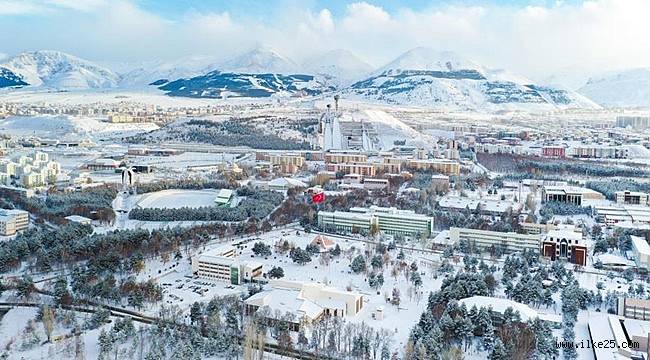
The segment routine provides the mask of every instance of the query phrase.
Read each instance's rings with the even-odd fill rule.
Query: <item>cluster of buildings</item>
[[[107,121],[113,123],[133,123],[140,122],[167,123],[175,120],[180,117],[217,115],[227,111],[227,107],[211,105],[199,106],[164,107],[156,105],[126,101],[116,103],[107,103],[71,104],[51,103],[33,104],[11,103],[0,103],[0,115],[5,116],[18,115],[22,116],[49,115],[92,116],[106,117]]]
[[[29,156],[25,155],[13,160],[5,159],[0,159],[0,184],[8,185],[13,183],[27,188],[37,187],[55,183],[57,177],[61,172],[61,167],[59,163],[49,159],[49,154],[42,152],[35,152]]]
[[[595,360],[618,359],[648,359],[650,355],[650,300],[623,297],[617,299],[617,304],[615,314],[600,314],[589,317],[587,324],[590,338],[593,344],[601,344],[601,346],[591,346]]]
[[[500,232],[496,231],[451,227],[446,238],[442,240],[446,245],[457,244],[461,241],[466,241],[470,246],[485,251],[492,249],[500,249],[502,253],[520,252],[525,250],[537,252],[552,261],[559,260],[564,260],[571,263],[584,266],[587,262],[588,255],[586,243],[580,230],[572,227],[552,229],[545,233],[531,234],[523,234],[512,232]]]

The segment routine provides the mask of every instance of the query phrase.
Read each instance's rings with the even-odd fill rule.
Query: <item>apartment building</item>
[[[17,232],[28,228],[29,224],[29,214],[27,211],[15,209],[10,210],[0,209],[0,235],[4,236],[8,236],[15,235]]]
[[[282,173],[287,174],[293,174],[302,169],[305,163],[306,159],[299,154],[286,153],[284,154],[269,154],[269,160],[271,165]]]
[[[377,170],[374,164],[367,163],[329,163],[325,166],[327,171],[331,171],[336,173],[351,174],[355,174],[372,177],[376,175]]]
[[[368,160],[368,155],[360,152],[348,151],[332,151],[325,153],[325,162],[329,164],[354,163],[366,163]]]
[[[430,170],[441,173],[447,175],[453,175],[457,176],[460,175],[460,164],[458,161],[445,159],[428,159],[426,160],[411,160],[408,162],[408,166],[415,169],[422,170]]]

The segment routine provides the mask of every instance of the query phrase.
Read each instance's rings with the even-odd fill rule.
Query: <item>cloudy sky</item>
[[[373,65],[380,66],[407,50],[418,45],[453,51],[489,67],[506,68],[530,77],[539,78],[555,73],[591,70],[612,70],[650,66],[650,0],[546,1],[542,0],[392,1],[338,1],[240,0],[236,1],[180,0],[0,0],[0,53],[11,55],[27,50],[48,49],[65,51],[87,59],[105,62],[134,62],[156,60],[170,60],[192,55],[204,55],[227,58],[257,46],[269,46],[290,57],[300,60],[330,49],[340,48],[349,49]]]

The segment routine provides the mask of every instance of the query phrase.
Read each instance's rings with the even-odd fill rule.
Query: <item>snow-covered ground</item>
[[[215,201],[218,191],[218,190],[207,189],[205,190],[165,190],[157,192],[140,195],[137,201],[137,206],[143,208],[170,208],[174,209],[186,207],[194,208],[210,206],[215,206]]]
[[[10,116],[5,119],[0,119],[0,132],[15,136],[35,136],[48,139],[65,140],[70,140],[89,139],[93,140],[104,137],[119,137],[133,135],[142,132],[151,131],[159,128],[156,124],[150,123],[113,123],[103,122],[101,118],[90,117],[56,116],[42,115],[37,116]]]

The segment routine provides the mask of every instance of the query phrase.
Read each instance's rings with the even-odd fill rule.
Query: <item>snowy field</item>
[[[206,189],[208,190],[165,190],[157,192],[140,195],[137,201],[137,206],[143,208],[170,208],[174,209],[186,207],[193,208],[212,206],[215,206],[214,199],[215,201],[218,191],[218,190]]]
[[[14,136],[35,136],[48,139],[66,140],[95,139],[106,137],[119,136],[128,136],[143,132],[155,130],[159,128],[156,124],[150,123],[130,123],[116,124],[100,121],[102,119],[91,117],[55,116],[43,115],[37,116],[10,116],[5,119],[0,120],[0,131]]]

